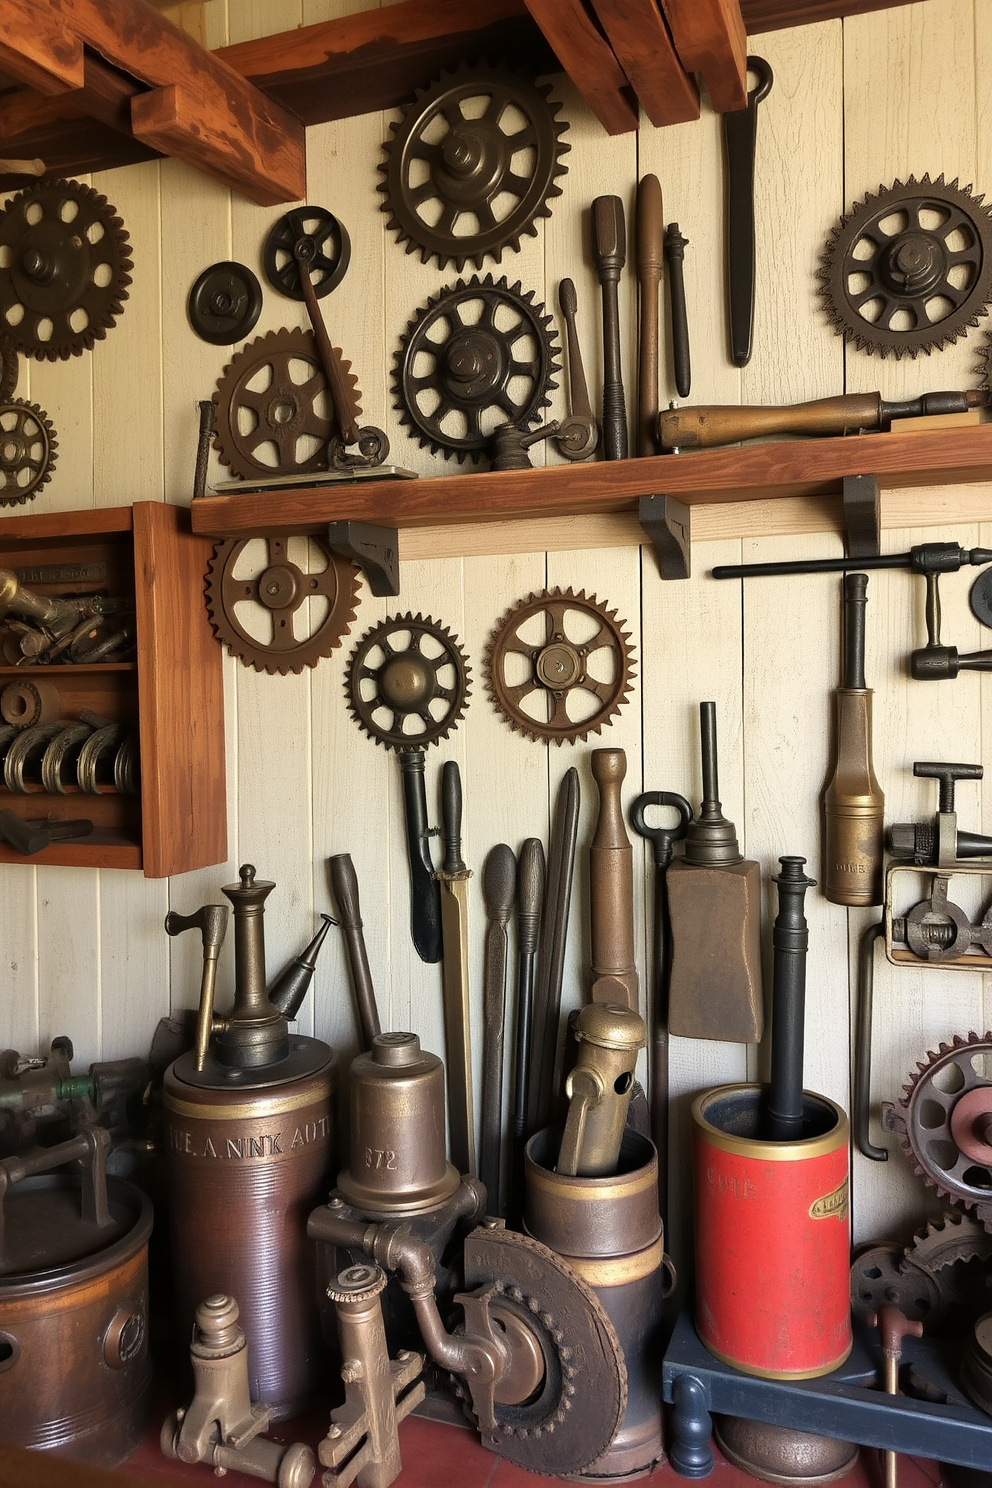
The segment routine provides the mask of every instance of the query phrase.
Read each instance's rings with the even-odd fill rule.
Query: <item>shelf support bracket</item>
[[[856,559],[878,556],[880,552],[880,493],[876,475],[856,475],[843,477],[842,493],[847,556]]]
[[[377,597],[394,597],[400,595],[399,568],[399,546],[398,531],[394,528],[348,520],[330,522],[327,531],[328,546],[334,551],[350,559],[362,569],[372,594]]]
[[[660,575],[663,580],[688,579],[691,571],[691,508],[667,495],[640,496],[638,503],[638,518],[640,525],[655,549]]]

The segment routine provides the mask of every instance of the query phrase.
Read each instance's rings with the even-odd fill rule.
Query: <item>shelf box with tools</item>
[[[162,503],[142,502],[130,507],[7,517],[0,524],[0,862],[141,869],[147,877],[166,877],[225,860],[226,828],[222,653],[213,638],[202,601],[202,579],[211,546],[190,533],[187,512]]]

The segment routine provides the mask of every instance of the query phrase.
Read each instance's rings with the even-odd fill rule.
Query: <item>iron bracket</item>
[[[667,495],[640,496],[638,503],[638,522],[655,549],[661,578],[665,580],[684,580],[691,576],[691,508]]]
[[[880,552],[880,495],[877,477],[873,475],[857,475],[843,477],[842,493],[847,553],[849,558],[858,559],[878,556]]]
[[[349,520],[341,520],[328,523],[327,542],[331,549],[354,562],[362,569],[373,597],[394,597],[400,595],[398,530],[392,528]]]

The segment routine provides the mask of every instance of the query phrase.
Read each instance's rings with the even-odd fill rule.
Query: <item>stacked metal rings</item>
[[[39,787],[50,794],[67,795],[75,789],[94,796],[109,791],[135,796],[139,790],[139,761],[136,735],[115,722],[97,728],[84,722],[35,723],[21,728],[12,724],[0,725],[0,759],[5,789],[16,794],[26,794]]]

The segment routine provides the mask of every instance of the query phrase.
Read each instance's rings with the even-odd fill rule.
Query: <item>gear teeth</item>
[[[464,715],[471,692],[471,668],[458,640],[450,629],[418,611],[390,617],[372,626],[356,644],[348,661],[344,683],[348,711],[359,728],[378,745],[388,749],[422,749],[447,737]],[[431,636],[441,647],[456,674],[454,696],[446,713],[436,720],[434,727],[410,736],[377,725],[373,717],[380,695],[377,678],[375,699],[360,699],[357,672],[363,658],[393,632],[418,629]],[[398,710],[392,709],[394,721]]]
[[[42,487],[50,481],[57,460],[58,440],[53,427],[46,413],[38,404],[21,399],[11,399],[0,402],[0,433],[2,433],[2,420],[4,415],[14,412],[16,418],[22,418],[28,413],[38,425],[39,437],[45,445],[44,456],[34,477],[25,486],[16,486],[8,491],[0,483],[0,507],[20,505],[35,497]]]

